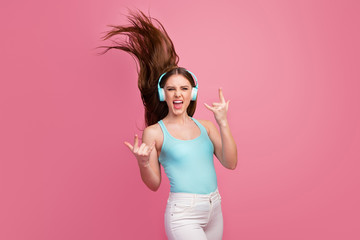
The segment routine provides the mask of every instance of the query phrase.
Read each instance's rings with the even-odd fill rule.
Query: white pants
[[[209,194],[178,193],[170,192],[164,216],[165,222],[165,228],[166,234],[169,240],[221,240],[223,233],[223,218],[221,206],[221,197],[217,188],[215,191]]]

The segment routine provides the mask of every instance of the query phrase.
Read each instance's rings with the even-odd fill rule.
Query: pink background
[[[107,43],[99,41],[103,32],[109,30],[107,24],[126,24],[127,7],[148,12],[163,23],[174,43],[180,58],[180,64],[195,73],[199,81],[199,102],[194,118],[214,120],[213,114],[202,105],[218,100],[218,87],[223,87],[225,99],[231,99],[228,113],[230,125],[238,148],[238,167],[233,171],[226,169],[215,159],[219,189],[223,199],[224,239],[261,240],[274,239],[279,240],[360,239],[359,175],[360,145],[359,68],[360,64],[359,1],[303,1],[199,1],[79,0],[51,1],[39,0],[35,1],[1,1],[0,8],[1,44],[0,101],[0,239],[8,240],[139,239],[165,239],[163,216],[169,189],[169,182],[162,168],[162,185],[156,193],[149,190],[142,181],[136,160],[122,141],[132,141],[135,133],[141,134],[144,124],[142,104],[136,81],[137,77],[135,63],[130,55],[114,50],[103,56],[96,56],[96,47]]]

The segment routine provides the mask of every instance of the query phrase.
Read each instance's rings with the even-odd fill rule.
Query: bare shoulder
[[[159,124],[157,123],[154,124],[149,126],[144,129],[143,136],[143,141],[151,142],[155,141],[156,143],[155,145],[158,152],[161,148],[163,141],[163,136],[161,128]]]
[[[211,130],[215,128],[216,128],[214,124],[209,120],[198,120],[198,122],[202,124],[206,129],[208,133],[209,136],[211,131]]]
[[[144,129],[143,136],[148,139],[154,140],[158,140],[162,135],[162,131],[160,125],[156,123],[154,124],[149,126]]]

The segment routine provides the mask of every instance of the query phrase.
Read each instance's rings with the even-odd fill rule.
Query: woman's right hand
[[[139,166],[147,167],[151,164],[149,162],[150,156],[150,154],[153,149],[155,145],[155,141],[150,145],[151,146],[147,145],[143,142],[140,146],[139,148],[138,143],[138,136],[136,133],[135,136],[134,144],[133,146],[129,143],[125,141],[124,144],[127,145],[130,150],[134,155],[136,158],[138,162]]]

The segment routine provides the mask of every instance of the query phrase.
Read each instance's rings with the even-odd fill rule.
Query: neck
[[[190,121],[191,119],[189,115],[185,112],[184,114],[178,115],[169,114],[162,120],[164,120],[169,123],[180,124],[178,125],[183,125]]]

